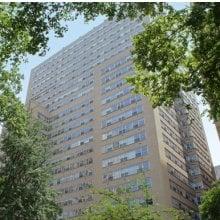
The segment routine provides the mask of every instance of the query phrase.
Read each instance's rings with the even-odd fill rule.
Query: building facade
[[[90,186],[101,187],[114,190],[119,187],[130,186],[134,192],[134,198],[141,201],[142,197],[138,193],[138,179],[141,174],[148,185],[153,198],[153,202],[162,207],[174,207],[186,210],[193,210],[197,212],[197,207],[200,201],[201,191],[209,187],[215,177],[208,147],[198,108],[194,97],[189,94],[182,93],[180,98],[175,102],[172,108],[161,107],[153,109],[145,96],[131,94],[132,86],[126,84],[125,77],[134,74],[131,57],[131,37],[142,30],[142,23],[135,21],[124,20],[119,22],[109,21],[104,22],[32,70],[27,97],[27,106],[32,113],[50,125],[52,129],[48,132],[48,136],[53,144],[53,156],[49,162],[54,165],[53,172],[54,178],[50,185],[60,192],[58,202],[63,208],[62,219],[80,215],[85,208],[96,201],[89,189]],[[185,107],[191,103],[191,110]]]

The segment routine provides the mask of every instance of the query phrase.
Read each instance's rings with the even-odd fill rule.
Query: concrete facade
[[[162,207],[174,207],[186,210],[193,210],[197,212],[197,207],[200,201],[201,191],[209,187],[215,178],[210,155],[197,104],[194,97],[189,94],[182,93],[180,98],[175,102],[172,108],[161,107],[156,109],[152,108],[146,97],[131,94],[132,87],[125,83],[125,77],[134,73],[130,52],[131,46],[131,37],[143,29],[140,22],[125,20],[120,22],[106,21],[32,70],[27,99],[27,106],[32,113],[42,119],[52,127],[48,135],[54,146],[53,155],[50,161],[54,166],[53,172],[54,178],[50,185],[61,193],[57,201],[63,206],[63,213],[61,217],[65,219],[80,215],[84,209],[94,202],[95,198],[90,194],[89,185],[114,190],[119,187],[130,185],[133,189],[135,198],[141,200],[142,196],[138,194],[138,187],[137,178],[143,174],[152,194],[154,203]],[[185,107],[191,103],[191,110]]]

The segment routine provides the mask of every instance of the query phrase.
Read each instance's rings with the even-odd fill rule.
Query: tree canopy
[[[25,130],[25,134],[18,133],[8,129],[4,131],[0,143],[1,157],[0,162],[1,166],[0,171],[0,218],[7,220],[19,220],[42,219],[55,219],[61,210],[55,202],[56,192],[49,187],[50,175],[50,167],[46,164],[49,157],[49,152],[50,146],[45,136],[42,132],[43,129],[42,124],[30,118],[25,122],[27,123],[23,129]]]
[[[135,184],[136,184],[135,191],[132,187],[132,182],[130,188],[129,186],[117,189],[116,191],[112,191],[105,189],[100,190],[92,189],[93,194],[99,197],[99,201],[88,208],[82,216],[77,219],[79,220],[140,220],[159,220],[164,219],[165,216],[173,220],[186,220],[190,217],[183,212],[179,210],[173,209],[168,209],[157,206],[153,203],[153,200],[148,190],[147,184],[143,177],[136,180]]]
[[[134,37],[133,44],[133,55],[136,72],[136,75],[128,78],[128,82],[135,86],[135,92],[148,96],[151,102],[154,107],[162,105],[171,105],[181,90],[188,92],[192,92],[203,97],[204,102],[210,105],[209,113],[212,118],[216,120],[220,118],[220,38],[220,4],[216,2],[209,2],[207,3],[193,3],[188,7],[182,10],[171,10],[164,14],[157,17],[149,24],[145,25],[144,31]]]
[[[203,220],[220,220],[220,181],[218,181],[213,184],[213,187],[205,192],[204,193],[202,197],[202,201],[200,207],[199,206],[202,219]]]

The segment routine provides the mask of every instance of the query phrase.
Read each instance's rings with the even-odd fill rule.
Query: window
[[[119,114],[110,118],[106,120],[103,120],[102,123],[102,127],[104,127],[109,126],[120,121],[124,120],[133,116],[141,113],[142,111],[142,106],[138,106],[138,107],[132,109]]]
[[[109,75],[102,78],[101,80],[102,84],[104,84],[121,76],[124,75],[133,70],[134,69],[130,66],[125,66],[127,67],[124,67],[120,69],[113,73],[109,74]]]
[[[129,137],[116,142],[113,142],[112,144],[104,146],[102,149],[103,153],[105,153],[113,150],[114,149],[115,149],[128,146],[135,143],[145,140],[145,135],[144,133],[140,133]]]
[[[102,140],[109,139],[115,136],[128,132],[132,130],[140,127],[144,125],[144,119],[142,118],[137,120],[136,120],[123,125],[115,128],[112,130],[102,135]]]
[[[136,95],[136,96],[131,97],[120,102],[113,105],[107,109],[103,110],[102,113],[103,117],[105,115],[107,115],[113,112],[125,107],[141,100],[141,96],[140,95]]]
[[[129,152],[118,155],[104,160],[102,162],[102,167],[105,167],[120,163],[129,160],[146,155],[148,154],[148,147],[146,146],[143,147],[136,150],[130,151]]]
[[[147,161],[137,164],[129,166],[128,167],[113,171],[113,172],[106,174],[103,175],[103,179],[104,181],[108,180],[112,180],[121,178],[136,174],[141,171],[144,171],[149,170],[150,166],[150,165],[149,161]]]
[[[117,93],[114,94],[103,99],[101,103],[103,104],[110,103],[110,102],[123,96],[130,93],[130,92],[133,88],[133,86],[129,86],[131,87],[127,87]]]

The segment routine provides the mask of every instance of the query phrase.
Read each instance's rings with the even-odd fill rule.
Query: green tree
[[[202,201],[200,206],[199,207],[202,219],[205,220],[220,220],[220,181],[217,181],[217,182],[213,184],[213,187],[205,192],[204,193],[202,197]]]
[[[141,197],[141,200],[135,199],[134,192],[132,192],[132,188],[119,188],[114,192],[107,190],[99,190],[93,189],[94,195],[99,196],[99,201],[95,204],[88,208],[82,216],[77,219],[82,220],[157,220],[164,219],[165,215],[168,218],[178,220],[184,220],[189,219],[187,215],[181,211],[174,209],[167,209],[155,206],[151,197],[148,191],[146,183],[144,183],[143,179],[139,179],[137,182],[139,188],[139,192],[136,192],[136,197]]]
[[[1,158],[0,162],[1,166],[0,173],[0,219],[7,220],[27,220],[34,219],[38,220],[42,219],[56,219],[57,215],[60,214],[61,210],[55,202],[56,192],[49,187],[50,175],[50,167],[46,164],[49,157],[49,150],[50,146],[45,136],[42,132],[42,124],[27,117],[26,125],[23,128],[23,133],[14,132],[14,129],[10,129],[4,130],[0,143]]]
[[[220,4],[216,2],[209,2],[207,3],[191,3],[190,6],[182,10],[170,10],[162,16],[156,17],[151,23],[146,25],[143,32],[134,37],[133,44],[133,55],[136,72],[136,75],[128,78],[128,82],[135,86],[135,92],[148,96],[154,108],[161,105],[171,105],[181,90],[188,92],[190,91],[197,95],[202,95],[204,103],[208,103],[210,107],[209,112],[210,116],[215,120],[220,119],[220,40]]]

